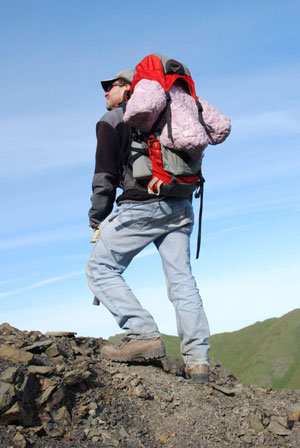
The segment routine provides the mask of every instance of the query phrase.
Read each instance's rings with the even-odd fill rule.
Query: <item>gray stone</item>
[[[289,423],[287,417],[280,416],[274,415],[272,416],[271,417],[271,421],[273,421],[277,422],[285,428],[289,429]]]
[[[97,403],[95,402],[91,402],[90,404],[89,402],[88,408],[92,410],[96,410],[98,407]]]
[[[39,403],[42,405],[43,404],[48,400],[50,396],[56,388],[56,385],[54,385],[49,387],[43,392],[43,393],[39,399]]]
[[[48,357],[50,358],[58,356],[61,353],[59,348],[57,344],[52,344],[51,346],[47,348],[45,352]]]
[[[140,384],[140,380],[141,382],[140,378],[136,378],[130,381],[130,386],[134,387]],[[126,383],[126,378],[125,381]]]
[[[50,337],[71,337],[69,338],[75,337],[77,333],[76,332],[60,331],[62,332],[57,331],[59,332],[47,332],[46,331],[45,336]]]
[[[16,401],[16,403],[0,416],[0,424],[7,425],[18,422],[23,421],[24,415],[24,410],[20,403]]]
[[[55,368],[46,366],[39,366],[31,365],[33,366],[29,366],[28,369],[29,372],[35,375],[45,375],[52,374],[55,370]]]
[[[69,412],[65,405],[64,407],[63,405],[55,414],[54,412],[54,420],[64,425],[68,425],[71,424],[71,417]]]
[[[28,335],[29,339],[34,342],[39,340],[43,334],[41,332],[37,331],[30,331]]]
[[[119,445],[119,444],[118,440],[113,437],[109,432],[105,430],[101,430],[101,435],[103,442],[106,446],[118,447]]]
[[[40,390],[44,391],[50,387],[51,386],[58,386],[59,382],[59,379],[54,377],[55,378],[47,378],[43,379],[41,383],[42,383],[42,389]]]
[[[84,371],[76,369],[66,373],[64,376],[64,383],[69,386],[72,386],[81,382],[89,378],[91,374],[92,373],[88,371]]]
[[[9,360],[19,362],[26,366],[30,364],[33,359],[33,355],[23,350],[17,349],[11,346],[6,345],[2,345],[0,348],[0,358],[2,358],[6,360]]]
[[[84,349],[75,345],[72,345],[71,347],[75,355],[89,356],[90,355],[93,353],[93,350],[88,348],[86,349]]]
[[[12,405],[15,400],[15,393],[14,388],[11,384],[2,382],[0,382],[0,412],[5,412]]]
[[[219,391],[228,396],[233,396],[235,395],[235,391],[231,389],[229,389],[225,387],[215,384],[212,384],[212,386],[214,389]]]
[[[21,332],[20,331],[20,330],[12,326],[8,323],[4,323],[0,325],[0,334],[3,334],[4,336],[13,335]]]
[[[58,374],[64,371],[65,369],[65,368],[64,364],[59,364],[55,366],[56,371]]]
[[[252,415],[250,418],[250,426],[256,433],[261,432],[264,428],[264,427],[258,415]]]
[[[284,436],[289,436],[291,433],[291,431],[283,426],[279,423],[277,421],[271,420],[271,421],[268,427],[267,428],[268,431],[277,435]]]
[[[121,425],[119,429],[119,433],[122,438],[128,438],[129,436],[128,432],[125,430],[124,426]]]
[[[161,390],[157,390],[156,393],[157,397],[161,400],[167,402],[172,402],[173,398],[172,395],[171,395],[166,392]]]
[[[80,404],[77,411],[77,414],[79,418],[84,418],[88,412],[88,408],[89,409],[87,405],[81,404]]]
[[[50,398],[51,399],[48,399],[45,409],[49,411],[63,400],[65,396],[65,390],[63,386],[59,386],[57,390],[54,392],[52,394]]]
[[[61,355],[53,357],[52,356],[51,361],[56,365],[63,365],[65,361],[64,357]]]
[[[138,384],[133,390],[133,395],[137,396],[137,397],[146,399],[150,397],[150,396],[148,392],[145,387],[141,384]]]
[[[51,340],[47,340],[45,341],[40,341],[33,344],[29,346],[24,347],[24,350],[29,351],[33,353],[41,353],[45,351],[52,343],[52,341]]]
[[[17,448],[26,448],[28,446],[27,441],[23,435],[19,432],[14,436],[13,441],[16,447]]]
[[[8,383],[14,383],[18,375],[19,369],[16,367],[9,367],[3,372],[1,376],[1,380]]]
[[[94,418],[95,416],[96,418],[97,413],[95,409],[91,409],[90,411],[89,409],[89,415]]]
[[[253,439],[251,435],[249,434],[244,434],[246,435],[242,435],[240,438],[240,441],[241,439],[244,443],[251,444],[252,446],[253,440]]]
[[[295,403],[289,406],[288,411],[292,413],[293,412],[298,412],[296,411],[300,412],[300,402],[296,402],[298,403]]]
[[[94,438],[92,437],[97,437],[101,436],[101,433],[105,430],[98,428],[94,428],[92,429],[88,429],[90,430],[86,431],[87,434],[89,439]]]

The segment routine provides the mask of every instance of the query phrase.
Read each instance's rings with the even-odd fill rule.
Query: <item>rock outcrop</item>
[[[206,448],[225,447],[287,447],[295,448],[300,446],[300,390],[275,391],[256,387],[245,387],[225,368],[215,361],[211,363],[211,384],[197,385],[184,377],[180,362],[166,360],[150,365],[113,363],[101,358],[100,349],[105,341],[101,339],[77,337],[75,333],[65,332],[43,334],[37,331],[24,332],[3,323],[0,327],[0,447],[34,447],[47,448],[82,447],[196,447]]]

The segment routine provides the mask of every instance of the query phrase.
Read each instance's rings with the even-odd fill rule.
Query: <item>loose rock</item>
[[[162,448],[200,448],[240,448],[248,446],[258,448],[296,448],[300,437],[300,422],[298,418],[300,391],[273,391],[251,386],[245,387],[225,368],[213,360],[210,367],[212,382],[208,385],[198,385],[184,378],[181,359],[175,362],[178,368],[172,368],[172,363],[157,362],[136,364],[116,363],[103,359],[99,354],[99,350],[105,341],[101,339],[77,337],[72,333],[58,335],[50,334],[46,336],[39,332],[23,332],[7,325],[0,326],[0,347],[20,352],[32,358],[28,365],[15,358],[0,359],[0,447],[15,448],[17,443],[36,448],[87,448],[115,446],[122,448]],[[17,435],[16,444],[12,439]]]
[[[28,446],[27,442],[25,438],[21,433],[17,433],[14,437],[13,439],[14,445],[15,443],[16,448],[26,448]]]
[[[4,358],[3,359],[12,361],[19,362],[26,366],[30,364],[31,363],[33,359],[33,355],[23,350],[17,349],[13,347],[6,345],[2,345],[0,348],[0,358]]]

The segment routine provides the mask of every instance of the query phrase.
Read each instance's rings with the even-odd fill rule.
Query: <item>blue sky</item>
[[[203,170],[206,179],[201,252],[199,261],[194,260],[197,225],[192,238],[193,268],[209,319],[212,333],[235,330],[267,318],[281,315],[299,307],[299,290],[300,244],[299,240],[300,96],[299,23],[300,5],[298,1],[191,1],[176,4],[172,1],[128,2],[79,1],[33,0],[27,2],[0,0],[0,52],[2,62],[0,96],[0,185],[1,205],[0,236],[0,323],[6,321],[24,330],[71,330],[83,335],[107,337],[119,331],[117,325],[103,306],[92,307],[92,296],[85,279],[84,268],[91,249],[87,215],[89,209],[95,150],[95,124],[105,112],[105,103],[99,82],[125,68],[134,67],[146,54],[158,52],[188,64],[195,81],[197,94],[215,105],[232,120],[232,133],[224,145],[206,148]],[[153,313],[162,332],[176,334],[174,311],[168,301],[159,258],[151,245],[130,266],[125,277],[145,307]],[[196,216],[199,204],[195,202]]]

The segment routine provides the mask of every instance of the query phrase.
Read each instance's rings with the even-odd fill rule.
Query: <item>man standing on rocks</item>
[[[168,295],[175,308],[178,333],[181,340],[181,351],[185,364],[186,375],[196,382],[209,382],[209,367],[208,348],[209,327],[195,280],[191,272],[190,259],[190,237],[193,226],[193,212],[191,200],[172,197],[154,196],[136,189],[129,161],[129,144],[130,127],[123,122],[123,113],[122,104],[124,92],[130,88],[134,74],[134,70],[123,70],[115,76],[101,82],[105,95],[107,112],[97,124],[96,130],[97,138],[96,163],[93,184],[92,206],[89,212],[90,225],[94,231],[94,247],[87,265],[87,279],[96,301],[101,301],[114,316],[120,328],[126,330],[127,336],[120,346],[106,345],[101,350],[102,356],[114,361],[124,362],[137,361],[146,361],[165,357],[165,348],[155,321],[149,312],[143,308],[121,276],[133,258],[150,243],[154,243],[161,257],[168,289]],[[117,186],[124,190],[116,200],[117,206],[112,212],[115,199]]]

